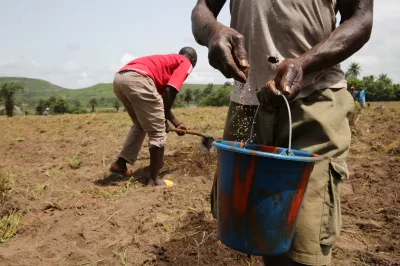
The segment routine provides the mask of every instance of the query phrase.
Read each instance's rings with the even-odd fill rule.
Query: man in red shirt
[[[130,62],[119,70],[114,79],[114,92],[129,114],[134,124],[131,129],[126,139],[122,150],[117,159],[110,167],[111,172],[128,176],[132,175],[132,171],[127,169],[127,163],[134,165],[145,137],[148,133],[149,140],[150,162],[150,176],[145,185],[152,186],[164,185],[159,178],[159,171],[163,164],[164,148],[166,140],[166,134],[169,128],[168,120],[178,129],[186,130],[186,127],[172,114],[171,109],[177,93],[179,92],[183,83],[191,72],[197,61],[197,53],[192,47],[185,47],[180,50],[179,54],[156,55],[139,58]]]

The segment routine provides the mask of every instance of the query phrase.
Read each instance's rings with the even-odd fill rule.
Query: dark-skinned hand
[[[176,127],[178,129],[184,131],[182,132],[176,132],[178,136],[183,136],[185,135],[187,130],[188,130],[187,127],[182,124],[180,124],[180,125]]]
[[[210,65],[221,72],[226,78],[232,78],[241,82],[245,83],[247,78],[247,72],[249,65],[245,48],[245,38],[234,29],[224,26],[220,26],[211,37],[208,43],[209,52],[208,56]]]
[[[280,63],[276,70],[273,78],[264,85],[261,89],[257,91],[257,96],[260,104],[273,107],[277,107],[281,106],[284,102],[282,98],[281,93],[290,101],[294,100],[296,96],[300,93],[302,87],[303,73],[302,67],[300,63],[294,59],[286,59]]]

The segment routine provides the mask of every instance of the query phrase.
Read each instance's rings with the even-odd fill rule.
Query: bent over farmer
[[[146,181],[146,185],[151,186],[156,186],[163,185],[159,178],[159,171],[163,164],[164,148],[166,140],[166,134],[169,128],[168,120],[177,128],[183,130],[177,135],[184,135],[186,128],[173,114],[171,109],[177,94],[180,90],[183,83],[191,72],[197,61],[197,53],[192,47],[185,47],[180,50],[179,54],[156,55],[139,58],[130,62],[119,70],[114,79],[114,92],[118,98],[123,104],[134,124],[131,129],[127,137],[117,160],[110,167],[110,172],[128,176],[132,175],[132,171],[127,169],[127,163],[133,165],[137,158],[146,134],[148,135],[149,141],[148,145],[150,154],[150,178]]]
[[[232,141],[246,141],[249,137],[249,127],[254,118],[256,122],[256,143],[287,148],[289,128],[288,113],[280,93],[284,94],[290,102],[293,124],[292,148],[322,155],[324,159],[316,164],[310,178],[296,226],[296,230],[289,253],[278,256],[263,257],[265,265],[326,265],[330,263],[332,247],[339,235],[341,224],[341,214],[339,194],[341,181],[348,176],[346,161],[350,145],[351,135],[347,116],[353,107],[353,99],[346,89],[347,84],[339,64],[360,49],[369,40],[373,22],[373,0],[230,0],[231,25],[228,27],[215,20],[227,0],[199,0],[192,13],[192,31],[198,43],[209,48],[209,63],[225,76],[236,80],[231,95],[231,102],[224,130],[224,139]],[[214,217],[216,217],[217,201],[217,173],[213,186],[211,198],[211,206]],[[336,15],[338,11],[341,16],[340,26],[336,27]],[[259,105],[258,117],[253,118]]]

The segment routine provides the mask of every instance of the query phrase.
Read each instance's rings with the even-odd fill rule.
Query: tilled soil
[[[142,187],[142,178],[147,175],[145,168],[148,164],[148,155],[146,142],[135,168],[136,172],[133,179],[125,180],[108,174],[108,165],[114,160],[129,129],[131,122],[126,114],[93,114],[44,117],[26,116],[28,117],[0,118],[0,173],[12,177],[13,188],[3,195],[0,207],[0,214],[5,216],[11,209],[23,214],[16,235],[7,242],[0,245],[0,265],[262,265],[260,258],[247,256],[231,250],[218,241],[216,233],[216,223],[210,215],[209,194],[216,165],[216,154],[201,154],[199,150],[200,138],[169,134],[165,165],[162,171],[164,178],[173,180],[177,186],[169,190]],[[343,228],[340,238],[334,249],[334,265],[400,265],[400,206],[398,196],[400,192],[399,111],[389,109],[381,110],[370,110],[355,113],[351,119],[353,134],[352,150],[348,162],[351,173],[349,180],[345,180],[342,189]],[[177,110],[177,116],[196,130],[206,132],[217,138],[221,138],[226,108],[193,108]]]

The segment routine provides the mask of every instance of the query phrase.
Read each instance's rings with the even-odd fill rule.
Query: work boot
[[[156,186],[163,185],[163,184],[160,180],[159,175],[159,171],[163,163],[164,151],[164,147],[153,147],[149,149],[150,155],[150,177],[146,185],[149,186]]]

